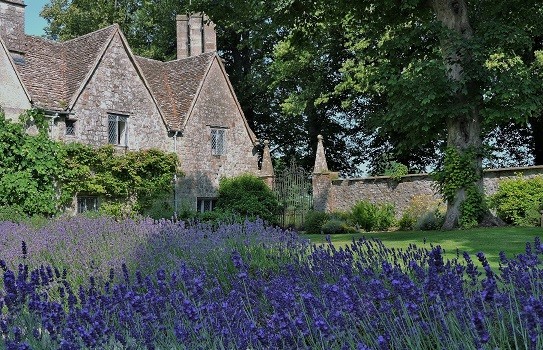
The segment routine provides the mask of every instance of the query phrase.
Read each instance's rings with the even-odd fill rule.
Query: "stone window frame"
[[[202,213],[215,210],[217,199],[216,197],[197,197],[196,202],[196,211],[200,213]]]
[[[222,156],[226,155],[227,147],[227,141],[226,143],[227,135],[227,128],[223,127],[215,126],[210,126],[210,134],[211,154],[214,156]]]
[[[129,137],[129,114],[125,114],[113,112],[108,112],[108,143],[117,146],[128,147]]]

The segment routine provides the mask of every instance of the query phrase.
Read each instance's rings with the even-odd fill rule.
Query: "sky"
[[[25,4],[27,5],[25,9],[25,30],[26,34],[31,35],[35,35],[39,36],[44,35],[44,28],[47,24],[44,18],[39,17],[39,13],[40,13],[45,4],[49,3],[49,0],[25,0]]]

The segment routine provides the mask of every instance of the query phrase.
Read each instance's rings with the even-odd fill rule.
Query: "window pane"
[[[118,138],[117,125],[117,121],[115,120],[111,120],[112,116],[110,116],[108,125],[109,133],[109,143],[112,144],[117,144]]]
[[[119,136],[118,134],[119,139],[118,140],[118,144],[121,145],[126,146],[126,140],[127,142],[126,133],[126,121],[123,121],[119,120],[118,126],[118,130]]]
[[[94,211],[98,210],[98,198],[96,197],[90,196],[86,196],[84,197],[77,197],[77,211],[78,213],[82,213],[88,211]]]
[[[211,138],[212,154],[215,155],[221,155],[225,154],[225,132],[227,132],[223,129],[211,129]]]
[[[75,135],[75,121],[71,120],[66,120],[65,124],[66,128],[65,134],[68,135]]]

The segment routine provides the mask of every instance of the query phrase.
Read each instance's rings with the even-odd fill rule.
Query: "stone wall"
[[[245,173],[260,174],[258,167],[258,152],[253,143],[238,106],[218,61],[215,59],[205,80],[192,112],[187,120],[186,125],[179,143],[179,153],[181,157],[181,167],[186,175],[180,180],[181,186],[178,194],[180,202],[195,206],[197,197],[216,197],[219,180],[223,177],[232,177]],[[211,145],[211,128],[220,128],[225,130],[226,140],[226,151],[224,155],[213,155]]]
[[[315,174],[314,183],[314,189],[315,203],[322,203],[317,210],[332,211],[349,211],[359,200],[367,200],[373,203],[392,203],[395,207],[397,217],[401,216],[413,197],[423,195],[441,199],[434,182],[428,174],[410,175],[402,177],[400,181],[396,181],[389,177],[384,176],[353,179],[343,179],[327,180],[326,174]],[[543,166],[484,170],[484,188],[487,195],[495,193],[501,180],[514,177],[519,173],[529,178],[543,173]]]
[[[0,69],[0,107],[2,107],[8,119],[16,120],[20,114],[31,108],[30,102],[9,59],[8,53],[2,45],[0,45],[0,66],[3,69]]]
[[[0,35],[6,43],[9,48],[14,48],[18,51],[22,51],[22,47],[20,47],[24,37],[24,10],[25,6],[22,0],[0,0]]]
[[[58,138],[67,141],[72,140],[95,146],[100,146],[108,144],[108,113],[127,115],[128,137],[128,150],[134,150],[154,148],[169,152],[174,152],[174,141],[172,137],[168,137],[166,127],[152,98],[126,51],[123,45],[120,35],[116,34],[106,51],[98,67],[79,97],[73,109],[74,114],[69,117],[76,119],[75,127],[76,131],[75,136],[65,135],[65,126],[63,118],[56,120]]]

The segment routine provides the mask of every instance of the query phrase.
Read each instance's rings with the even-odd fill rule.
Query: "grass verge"
[[[508,258],[515,257],[519,254],[524,252],[527,242],[532,242],[536,236],[543,236],[543,227],[501,227],[499,228],[476,228],[468,230],[442,231],[404,231],[382,232],[367,232],[352,234],[339,234],[330,236],[332,243],[337,247],[344,247],[352,242],[353,238],[358,239],[362,237],[380,239],[387,247],[405,249],[411,244],[424,248],[440,245],[445,251],[444,258],[448,259],[456,257],[458,251],[461,255],[464,251],[473,256],[478,252],[483,252],[487,258],[492,268],[498,268],[499,252],[503,250]],[[326,242],[325,235],[310,234],[303,234],[302,237],[310,239],[312,243],[320,244]]]

